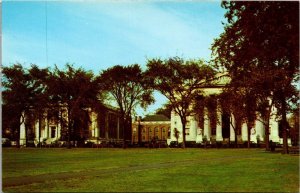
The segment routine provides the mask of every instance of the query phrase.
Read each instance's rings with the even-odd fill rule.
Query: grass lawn
[[[292,192],[299,192],[299,156],[285,155],[278,153],[268,153],[261,149],[168,149],[60,149],[56,148],[34,149],[22,149],[2,148],[2,191],[7,192],[114,192],[185,192],[189,191],[198,192]]]

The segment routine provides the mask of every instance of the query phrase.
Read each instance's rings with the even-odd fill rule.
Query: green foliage
[[[54,107],[60,111],[67,111],[68,116],[60,116],[60,120],[63,125],[67,125],[68,141],[72,139],[79,138],[85,138],[80,134],[82,129],[87,129],[87,124],[90,122],[88,112],[91,109],[97,109],[97,107],[101,106],[101,102],[98,97],[98,95],[100,88],[99,88],[93,73],[90,71],[86,71],[81,68],[76,69],[71,64],[66,64],[65,69],[61,70],[56,66],[53,72],[51,72],[49,80],[47,83],[48,85],[48,92],[51,103]]]
[[[213,69],[209,66],[204,64],[204,62],[200,60],[195,60],[185,61],[179,57],[175,57],[164,60],[156,59],[148,60],[147,65],[148,69],[146,73],[149,85],[154,89],[159,91],[168,99],[170,104],[175,112],[180,116],[183,127],[183,132],[182,130],[183,138],[183,147],[185,147],[185,129],[186,121],[187,117],[193,113],[193,109],[190,108],[192,104],[195,99],[200,93],[199,88],[203,86],[208,85],[213,78],[215,73]]]
[[[224,31],[219,38],[216,39],[212,47],[215,64],[221,68],[227,70],[231,78],[231,87],[237,90],[245,96],[245,103],[248,110],[253,107],[249,102],[251,100],[257,102],[260,110],[267,121],[269,116],[270,111],[261,110],[266,107],[266,103],[271,99],[271,104],[275,104],[278,109],[278,114],[282,116],[283,122],[286,123],[286,114],[289,108],[290,102],[298,100],[297,92],[293,84],[298,79],[299,63],[299,2],[269,2],[271,1],[260,2],[224,1],[221,6],[228,10],[225,15],[227,22],[224,27]],[[284,148],[287,152],[287,142],[284,128]]]
[[[35,65],[31,65],[31,69],[24,69],[21,64],[16,64],[9,67],[4,67],[3,70],[4,77],[3,78],[3,84],[4,88],[3,93],[3,100],[4,112],[3,121],[5,129],[9,129],[12,134],[12,138],[18,141],[19,137],[19,128],[21,123],[25,123],[26,129],[25,131],[27,136],[27,130],[31,129],[34,122],[34,117],[43,112],[43,110],[46,106],[47,102],[47,97],[45,93],[46,87],[45,82],[48,76],[48,68],[40,69]],[[26,123],[23,113],[27,114]]]
[[[127,66],[119,66],[121,65],[114,66],[103,71],[100,75],[97,81],[100,87],[111,94],[117,103],[119,107],[121,112],[125,117],[129,117],[137,105],[140,105],[145,108],[154,101],[152,94],[152,90],[148,88],[148,86],[145,82],[143,72],[138,64]]]
[[[156,110],[155,114],[160,114],[164,115],[170,119],[171,119],[172,105],[168,103],[167,103],[163,105],[164,106]]]
[[[98,85],[105,91],[111,95],[116,102],[118,106],[120,111],[121,121],[122,131],[123,129],[124,142],[123,144],[125,149],[125,139],[131,139],[131,116],[138,104],[139,105],[144,108],[145,108],[154,101],[152,94],[152,89],[150,89],[146,83],[144,78],[144,74],[138,64],[127,66],[119,66],[121,65],[114,66],[103,71],[97,79]]]
[[[36,119],[39,119],[39,131],[41,130],[43,122],[44,116],[48,114],[48,118],[53,117],[59,118],[64,130],[64,126],[69,126],[69,133],[74,138],[79,128],[84,128],[89,121],[87,111],[91,107],[95,108],[102,104],[99,100],[98,94],[100,90],[92,72],[83,70],[82,68],[76,69],[71,64],[66,64],[66,70],[61,70],[56,67],[52,72],[47,68],[40,68],[36,65],[33,65],[28,69],[23,68],[19,63],[10,67],[3,67],[3,75],[4,73],[3,82],[4,87],[3,96],[3,100],[5,108],[5,114],[4,118],[5,122],[5,127],[12,130],[13,136],[18,142],[20,125],[25,119],[22,114],[24,113],[26,117],[25,125],[26,129],[25,131],[32,129]],[[61,113],[67,109],[68,116],[68,120],[65,120],[64,116],[58,115]],[[23,118],[20,123],[20,117]]]

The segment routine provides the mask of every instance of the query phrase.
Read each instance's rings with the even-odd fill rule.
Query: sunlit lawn
[[[135,191],[144,192],[169,192],[173,191],[216,192],[224,192],[228,191],[235,192],[241,191],[254,192],[299,192],[299,156],[283,155],[279,153],[268,153],[261,149],[168,149],[85,149],[22,149],[2,148],[2,176],[4,192],[60,192],[88,191],[93,192],[109,192],[118,191],[131,192]],[[25,185],[20,184],[24,181]]]

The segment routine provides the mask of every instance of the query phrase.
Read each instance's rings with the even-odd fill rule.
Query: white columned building
[[[242,123],[241,131],[242,135],[242,139],[243,141],[247,141],[248,139],[248,131],[247,124],[246,123]]]
[[[203,112],[204,124],[203,126],[199,124],[199,120],[195,117],[199,115],[197,115],[188,117],[189,123],[188,130],[189,128],[189,133],[186,137],[186,141],[194,141],[197,143],[201,143],[205,135],[209,142],[212,138],[216,141],[230,140],[231,142],[235,142],[235,132],[233,127],[237,127],[234,116],[232,115],[228,116],[222,112],[221,106],[218,101],[217,106],[217,113],[216,131],[215,135],[212,135],[212,130],[210,122],[208,109],[209,108],[205,107]],[[279,125],[278,118],[276,115],[277,112],[275,107],[272,107],[272,113],[270,119],[270,124],[269,128],[265,128],[258,112],[257,117],[252,128],[250,132],[250,140],[256,144],[258,138],[262,143],[265,138],[265,129],[270,129],[270,139],[274,142],[278,142],[282,143],[282,138],[279,137]],[[220,76],[214,86],[206,87],[202,89],[204,96],[215,95],[220,94],[225,84],[229,81],[227,76],[223,74],[217,75]],[[178,141],[182,143],[182,126],[180,118],[173,110],[171,116],[171,132],[170,139],[168,139],[168,145],[172,141],[177,141],[174,134],[175,128],[180,132]],[[248,131],[247,124],[244,122],[237,126],[241,129],[237,138],[243,142],[246,142],[248,139]],[[230,124],[230,121],[224,121],[227,116],[228,120],[232,119],[233,126]],[[288,139],[289,144],[291,139]]]
[[[20,127],[20,145],[25,145],[26,143],[26,139],[25,124],[26,120],[25,113],[23,112],[21,117],[20,118],[20,124],[21,122]]]
[[[235,132],[236,126],[235,119],[232,113],[230,116],[230,141],[234,141],[235,139]]]
[[[204,133],[203,137],[205,137],[206,135],[207,140],[210,140],[211,136],[211,131],[210,120],[208,114],[208,110],[205,106],[204,111]]]
[[[216,141],[223,141],[222,130],[222,114],[221,107],[219,103],[219,100],[217,103],[217,118],[216,133]]]

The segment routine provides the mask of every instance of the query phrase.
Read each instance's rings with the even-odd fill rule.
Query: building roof
[[[170,119],[164,115],[160,114],[155,114],[157,115],[148,115],[141,120],[144,121],[148,121],[146,122],[157,121],[170,121]]]

